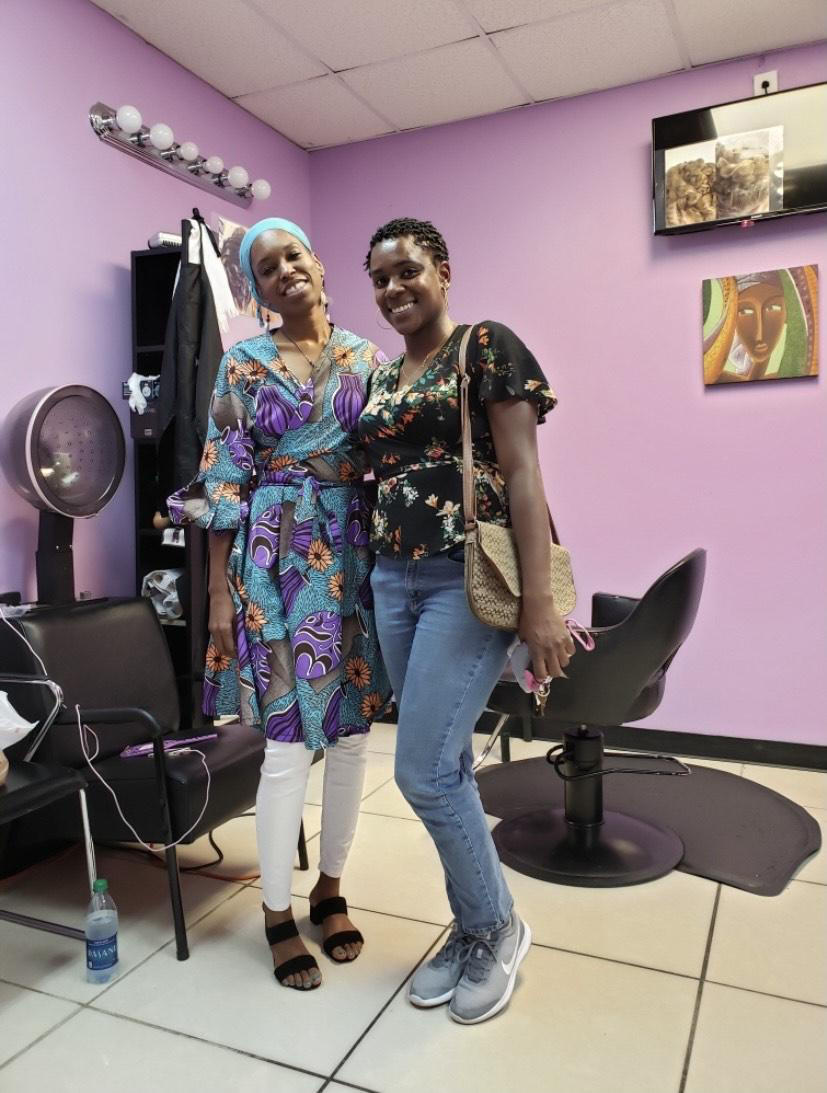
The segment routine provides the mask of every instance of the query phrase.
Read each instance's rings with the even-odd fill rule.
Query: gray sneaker
[[[409,985],[408,998],[411,1003],[419,1007],[433,1007],[450,1001],[463,972],[473,939],[469,939],[460,933],[458,924],[454,922],[448,939],[434,957],[418,968]]]
[[[529,950],[532,935],[529,927],[513,910],[509,923],[490,939],[474,939],[466,958],[464,972],[454,992],[449,1011],[451,1019],[464,1024],[479,1023],[495,1015],[506,1006],[513,992],[518,968]]]

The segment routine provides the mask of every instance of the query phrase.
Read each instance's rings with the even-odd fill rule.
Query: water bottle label
[[[92,940],[87,939],[86,944],[87,968],[91,970],[103,970],[111,968],[118,962],[117,933],[109,937]]]

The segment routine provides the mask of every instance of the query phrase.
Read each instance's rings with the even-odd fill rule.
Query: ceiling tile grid
[[[688,48],[692,66],[774,50],[807,42],[827,39],[827,0],[750,0],[746,3],[735,0],[673,0],[679,26]]]
[[[535,99],[544,100],[586,93],[657,76],[682,68],[681,56],[661,0],[627,0],[623,3],[598,10],[578,12],[553,21],[496,33],[491,36],[495,45]]]
[[[486,32],[508,29],[527,24],[541,22],[577,11],[604,5],[607,0],[460,0]]]
[[[377,0],[140,0],[92,0],[139,35],[301,147],[312,149],[366,139],[391,132],[493,113],[528,102],[562,98],[634,83],[682,69],[827,39],[827,0],[428,0],[405,4]]]
[[[526,102],[524,97],[486,45],[478,38],[423,53],[352,70],[341,75],[344,81],[361,95],[364,100],[403,129],[446,122],[498,111]]]
[[[320,147],[368,139],[394,131],[393,127],[387,124],[347,89],[336,75],[328,75],[319,78],[272,90],[239,97],[236,101],[243,107],[289,139],[306,148]]]
[[[294,46],[244,0],[172,0],[166,3],[155,0],[107,0],[96,5],[108,11],[161,51],[229,97],[283,85],[323,74],[327,69],[311,55],[297,51]]]
[[[449,0],[413,0],[407,4],[384,0],[313,0],[303,3],[292,0],[255,0],[258,7],[268,14],[312,55],[319,58],[334,71],[365,65],[461,40],[474,33],[474,27],[460,7]]]

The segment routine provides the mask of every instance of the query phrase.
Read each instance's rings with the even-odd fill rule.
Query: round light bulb
[[[133,135],[141,129],[143,122],[141,114],[134,106],[128,105],[123,105],[116,111],[116,122],[120,130],[129,135]]]
[[[150,129],[149,138],[151,145],[159,151],[166,151],[174,144],[174,136],[173,131],[170,126],[162,122],[153,124]]]
[[[230,186],[235,189],[242,189],[248,185],[249,181],[249,174],[243,166],[236,165],[231,167],[228,172],[227,180]]]
[[[199,155],[199,150],[197,145],[191,141],[184,141],[180,146],[178,150],[179,156],[186,162],[191,163],[198,159]]]
[[[215,155],[217,156],[210,156],[205,163],[205,167],[207,172],[214,175],[220,175],[224,168],[224,163],[222,157]]]
[[[265,200],[270,197],[271,191],[271,187],[268,181],[264,179],[255,179],[251,186],[253,197],[259,200]]]

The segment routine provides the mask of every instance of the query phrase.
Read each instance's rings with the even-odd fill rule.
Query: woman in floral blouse
[[[286,986],[309,990],[321,982],[319,968],[299,937],[292,915],[290,896],[293,865],[310,765],[316,750],[326,748],[319,879],[310,895],[311,921],[323,927],[325,952],[340,964],[358,956],[364,938],[350,921],[338,884],[356,826],[366,763],[367,731],[390,694],[377,643],[369,578],[368,511],[361,483],[364,458],[354,446],[353,434],[378,351],[369,341],[331,324],[327,318],[322,266],[302,228],[288,221],[268,218],[245,233],[239,256],[257,304],[282,315],[282,326],[236,344],[223,356],[212,399],[209,428],[199,476],[168,500],[171,517],[209,529],[210,640],[204,685],[204,712],[235,715],[262,730],[267,742],[255,808],[267,938],[272,948],[277,979]]]
[[[471,735],[491,691],[503,671],[513,635],[482,625],[469,610],[464,590],[461,433],[458,394],[458,352],[465,326],[455,324],[446,309],[450,272],[446,243],[431,223],[413,220],[394,220],[374,233],[366,261],[379,311],[405,340],[405,354],[376,368],[370,379],[368,401],[359,422],[359,433],[378,483],[378,499],[372,518],[370,545],[379,555],[371,578],[380,643],[399,710],[395,776],[401,791],[426,826],[440,855],[454,921],[446,945],[414,974],[407,994],[413,1004],[428,1007],[450,1002],[450,1017],[463,1024],[479,1023],[497,1013],[509,1002],[519,965],[530,946],[531,932],[515,911],[485,818],[472,768]],[[537,453],[536,430],[556,401],[534,356],[508,327],[488,320],[473,327],[468,356],[477,504],[480,518],[513,527],[521,561],[523,595],[519,634],[529,647],[534,675],[543,680],[562,674],[575,648],[548,590],[550,540],[547,513]]]

